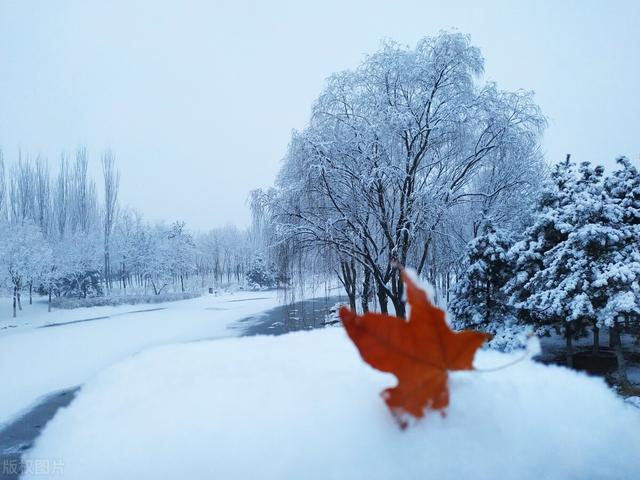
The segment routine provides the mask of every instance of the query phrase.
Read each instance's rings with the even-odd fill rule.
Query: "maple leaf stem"
[[[485,369],[474,369],[482,373],[498,371],[503,369],[508,368],[521,362],[529,358],[532,358],[540,354],[540,345],[538,340],[533,334],[529,334],[527,340],[525,348],[521,357],[516,358],[516,359],[501,366]]]
[[[519,357],[512,361],[500,366],[491,368],[483,369],[474,368],[474,371],[481,373],[489,373],[502,370],[513,366],[529,358],[529,352],[525,351],[523,355]]]

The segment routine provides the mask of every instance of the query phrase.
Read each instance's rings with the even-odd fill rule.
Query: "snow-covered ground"
[[[398,428],[378,393],[395,382],[392,376],[373,370],[363,362],[341,328],[270,337],[257,337],[158,347],[109,367],[87,383],[73,403],[57,413],[27,457],[27,462],[57,461],[57,470],[50,472],[66,479],[150,479],[154,478],[295,479],[487,479],[611,479],[636,478],[640,469],[640,411],[618,398],[602,381],[561,367],[547,366],[527,360],[494,372],[455,372],[451,377],[451,404],[445,416],[433,413],[404,432]],[[475,364],[484,369],[508,363],[515,357],[490,351],[480,351]]]
[[[228,328],[236,321],[269,309],[279,304],[276,291],[263,292],[240,292],[218,296],[206,295],[196,299],[150,305],[123,305],[115,307],[99,307],[47,312],[45,302],[36,302],[33,306],[26,305],[18,318],[11,319],[9,304],[5,301],[1,304],[0,327],[16,326],[0,330],[0,426],[35,403],[39,398],[52,392],[82,384],[108,365],[133,355],[145,349],[165,344],[238,335],[239,331]],[[44,325],[61,324],[55,327],[39,328]]]

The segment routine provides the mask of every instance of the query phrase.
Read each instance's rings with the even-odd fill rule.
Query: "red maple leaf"
[[[432,304],[424,291],[416,286],[404,270],[402,276],[405,285],[410,312],[408,320],[384,314],[368,313],[360,316],[343,306],[339,312],[343,325],[365,361],[378,370],[394,374],[398,380],[397,386],[382,391],[384,400],[403,428],[407,425],[403,418],[405,412],[418,418],[423,417],[425,408],[442,409],[449,405],[448,372],[455,370],[473,370],[472,362],[476,351],[491,335],[473,331],[453,332],[445,322],[445,312]]]

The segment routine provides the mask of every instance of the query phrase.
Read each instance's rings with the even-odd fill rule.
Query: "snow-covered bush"
[[[60,296],[66,297],[87,298],[101,296],[103,293],[101,272],[97,270],[86,271],[78,270],[64,276],[60,278],[56,284],[56,288]]]
[[[531,327],[519,325],[515,322],[513,318],[508,318],[504,323],[489,331],[493,336],[486,344],[489,348],[504,352],[510,352],[526,348],[527,343],[533,332]]]
[[[251,288],[269,288],[276,285],[276,279],[277,275],[274,268],[266,263],[266,262],[262,257],[258,256],[253,261],[249,269],[246,274],[246,278],[247,282]]]
[[[97,232],[85,233],[81,231],[68,235],[55,243],[53,251],[55,270],[53,274],[55,278],[54,293],[58,296],[65,296],[83,298],[102,295],[103,291],[102,263],[101,258],[102,252],[100,248],[101,242]]]
[[[53,307],[63,309],[69,309],[85,307],[106,306],[115,306],[129,304],[129,305],[144,304],[152,304],[183,300],[196,298],[202,295],[198,292],[178,292],[176,293],[164,293],[157,295],[136,295],[114,296],[104,296],[85,298],[55,297],[51,302]]]
[[[346,304],[343,302],[338,302],[331,307],[325,317],[324,321],[322,325],[326,327],[333,326],[341,326],[341,322],[340,318],[339,313],[340,308]]]

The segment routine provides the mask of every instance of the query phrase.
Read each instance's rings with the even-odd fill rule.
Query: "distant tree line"
[[[120,207],[118,200],[120,178],[112,151],[105,151],[100,160],[102,168],[102,197],[98,195],[95,181],[90,176],[87,149],[79,148],[73,158],[63,154],[54,174],[46,159],[40,156],[33,159],[21,153],[15,162],[6,164],[0,150],[0,284],[10,291],[14,316],[23,308],[23,295],[28,295],[28,302],[32,304],[34,292],[50,297],[63,296],[83,297],[146,292],[158,295],[170,289],[176,291],[200,289],[208,285],[243,283],[246,270],[253,258],[250,248],[250,233],[231,226],[193,235],[180,220],[171,224],[146,222],[137,211]]]

